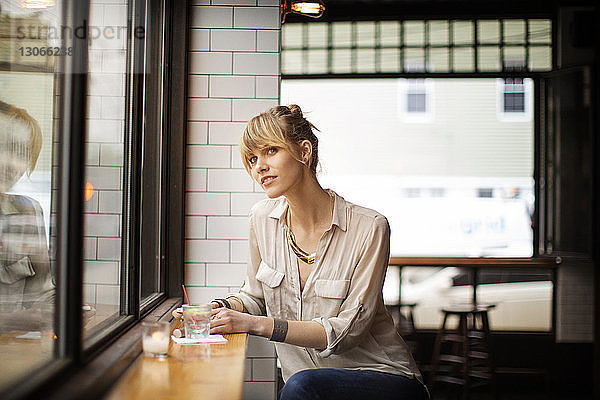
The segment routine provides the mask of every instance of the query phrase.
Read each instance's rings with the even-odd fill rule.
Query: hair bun
[[[303,114],[301,109],[300,106],[299,106],[295,104],[292,104],[288,106],[289,109],[292,114],[300,117],[303,118]]]

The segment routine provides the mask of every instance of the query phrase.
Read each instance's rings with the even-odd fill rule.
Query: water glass
[[[188,305],[185,304],[182,306],[183,310],[183,318],[184,322],[185,336],[190,339],[204,339],[208,337],[210,332],[210,319],[212,307],[210,304]]]

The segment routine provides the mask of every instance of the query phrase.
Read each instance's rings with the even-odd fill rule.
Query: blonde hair
[[[308,164],[312,173],[316,175],[316,170],[318,163],[318,140],[312,129],[318,130],[314,125],[304,118],[301,108],[297,105],[293,104],[288,106],[277,106],[252,118],[245,127],[240,139],[240,151],[243,163],[249,173],[251,168],[249,161],[255,152],[273,146],[284,148],[299,161],[301,157],[300,143],[306,139],[312,144],[312,154]]]
[[[10,119],[17,123],[23,124],[31,133],[28,148],[28,166],[27,170],[22,172],[23,173],[27,172],[29,176],[35,168],[42,146],[42,135],[40,127],[38,123],[25,109],[19,108],[4,102],[0,100],[0,112],[4,113]]]

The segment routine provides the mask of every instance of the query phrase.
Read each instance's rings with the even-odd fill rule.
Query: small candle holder
[[[167,322],[142,322],[142,341],[143,351],[146,356],[157,357],[163,358],[167,356],[170,339],[170,324]]]

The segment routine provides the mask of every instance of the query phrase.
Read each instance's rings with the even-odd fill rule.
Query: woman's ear
[[[312,155],[312,145],[310,141],[308,140],[303,140],[300,144],[302,160],[304,164],[309,165]]]

